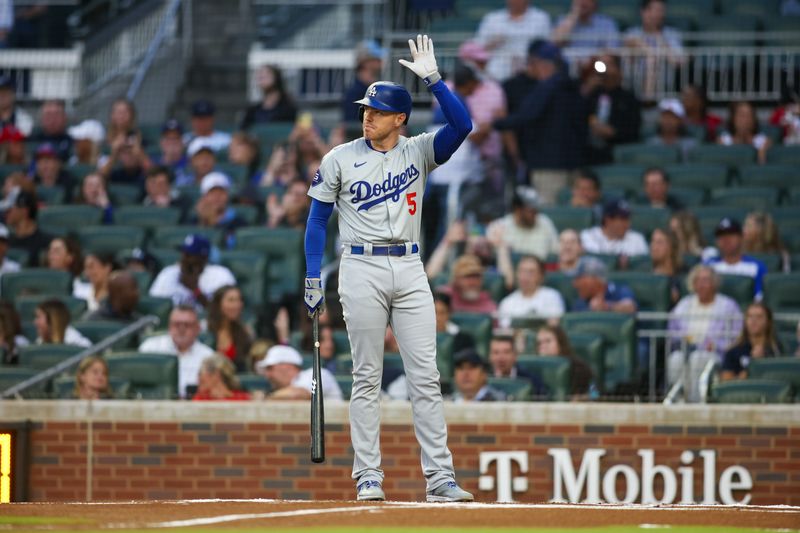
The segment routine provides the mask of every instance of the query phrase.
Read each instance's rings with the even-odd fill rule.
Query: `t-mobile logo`
[[[528,488],[528,479],[523,475],[512,477],[512,463],[518,463],[521,474],[528,474],[528,454],[523,451],[501,451],[499,452],[481,452],[479,458],[480,475],[478,488],[484,491],[497,490],[497,502],[513,502],[513,492],[526,492]],[[496,472],[495,477],[487,475],[489,466],[492,462],[496,462]]]

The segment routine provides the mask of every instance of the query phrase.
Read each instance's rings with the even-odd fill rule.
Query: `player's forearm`
[[[333,210],[333,203],[322,202],[313,198],[307,223],[305,237],[306,278],[320,278],[321,264],[324,251],[326,238],[327,224]]]
[[[434,141],[434,147],[435,159],[437,163],[442,163],[448,160],[470,133],[472,129],[472,122],[468,111],[458,98],[449,90],[445,83],[440,80],[430,86],[431,90],[439,103],[447,123],[436,134]]]

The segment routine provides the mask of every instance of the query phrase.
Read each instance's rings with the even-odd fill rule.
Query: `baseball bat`
[[[319,312],[315,312],[313,316],[313,339],[314,343],[313,350],[312,373],[311,422],[311,460],[315,463],[321,463],[325,461],[324,417],[323,398],[323,392],[321,374],[321,364],[319,334]]]

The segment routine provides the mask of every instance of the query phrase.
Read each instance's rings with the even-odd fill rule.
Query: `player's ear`
[[[406,123],[407,117],[406,113],[397,113],[395,116],[395,126],[398,127]]]

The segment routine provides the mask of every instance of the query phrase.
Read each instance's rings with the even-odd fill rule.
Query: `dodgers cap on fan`
[[[205,256],[206,257],[210,254],[211,248],[210,241],[202,235],[198,234],[188,234],[179,248],[181,252],[191,255]]]
[[[739,222],[735,218],[729,217],[725,217],[718,223],[715,229],[715,236],[720,236],[720,235],[733,233],[738,234],[742,234],[742,228]]]

